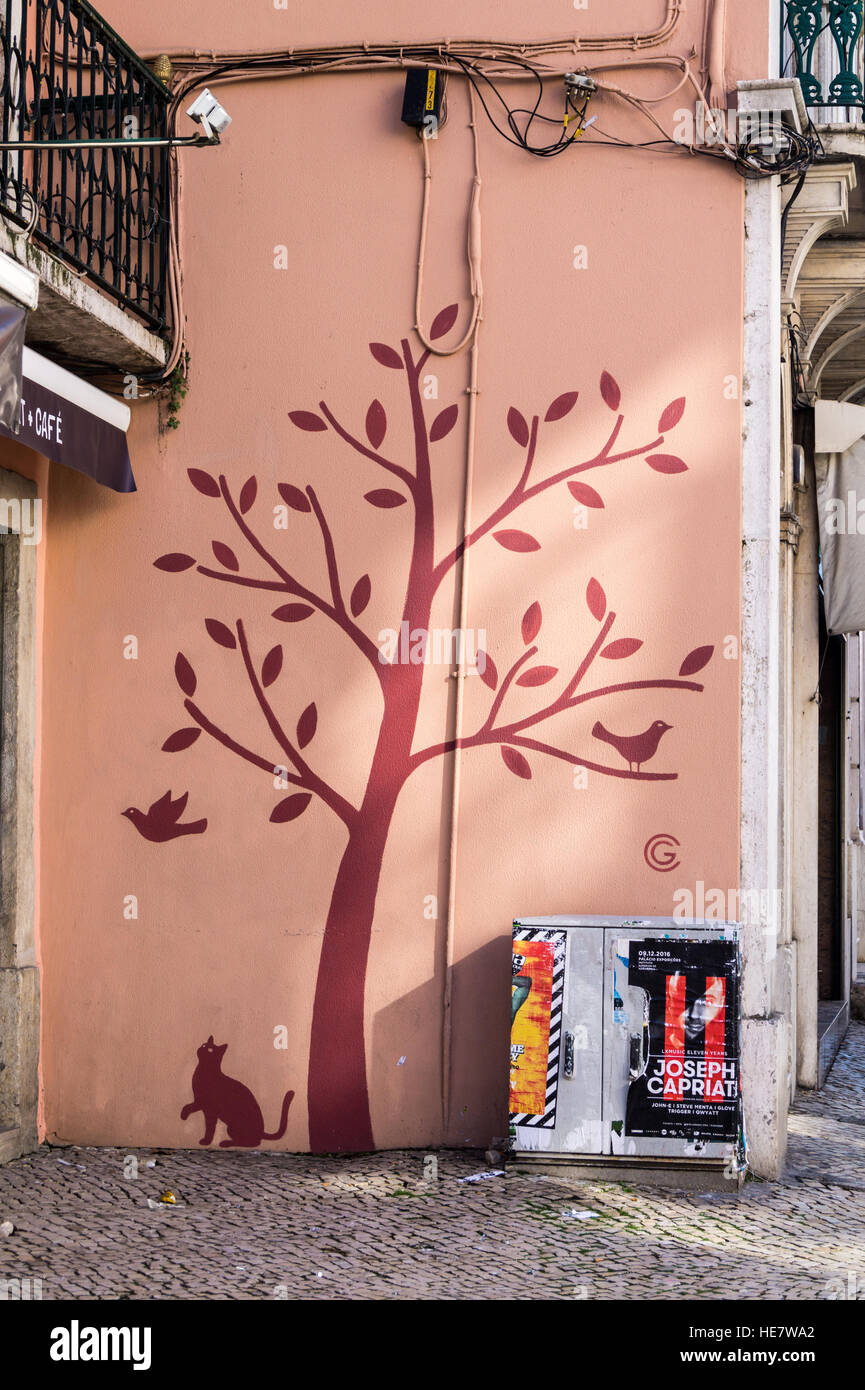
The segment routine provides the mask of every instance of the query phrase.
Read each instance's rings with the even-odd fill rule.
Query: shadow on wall
[[[440,974],[376,1013],[373,1026],[371,1091],[378,1117],[378,1147],[452,1144],[487,1148],[492,1138],[508,1134],[509,1057],[512,935],[509,930],[458,962],[450,970],[451,1000],[450,1078],[448,1116],[442,1114],[442,1076],[447,1047],[441,1026],[437,1036],[429,1033],[429,1019],[442,1023],[444,991]],[[383,1133],[382,1124],[398,1124],[410,1095],[412,1112],[441,1117],[439,1129],[423,1135],[394,1130],[394,1136]],[[421,1107],[415,1090],[419,1085],[430,1090]],[[417,1056],[426,1049],[435,1049],[434,1059]]]

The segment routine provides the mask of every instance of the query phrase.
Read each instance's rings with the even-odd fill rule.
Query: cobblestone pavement
[[[853,1023],[824,1091],[801,1097],[791,1115],[788,1172],[783,1182],[748,1181],[738,1194],[670,1192],[560,1177],[511,1174],[471,1183],[463,1180],[486,1168],[479,1155],[449,1150],[437,1155],[438,1177],[425,1179],[423,1154],[408,1152],[325,1159],[268,1152],[138,1151],[139,1177],[124,1176],[124,1150],[48,1148],[0,1169],[0,1221],[13,1221],[14,1233],[0,1240],[0,1280],[40,1279],[43,1299],[526,1299],[813,1299],[865,1296],[865,1026]],[[182,1204],[174,1208],[148,1206],[168,1186]],[[570,1213],[594,1212],[585,1220]]]

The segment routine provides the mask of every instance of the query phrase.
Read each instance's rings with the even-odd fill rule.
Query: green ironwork
[[[863,80],[856,68],[861,62],[859,43],[865,20],[865,0],[784,0],[783,23],[792,43],[794,75],[799,78],[805,103],[810,106],[863,106]],[[816,46],[819,36],[827,31],[831,34],[836,52],[837,72],[831,79],[825,92],[814,70]]]
[[[794,72],[799,78],[804,100],[809,105],[823,105],[820,81],[813,74],[812,68],[815,45],[821,30],[823,0],[786,0],[786,28],[791,38],[794,52]]]
[[[832,103],[840,105],[855,105],[861,103],[863,95],[862,79],[854,72],[852,64],[855,57],[856,45],[863,28],[863,6],[860,0],[829,0],[829,24],[839,56],[840,70],[830,83],[829,96]]]

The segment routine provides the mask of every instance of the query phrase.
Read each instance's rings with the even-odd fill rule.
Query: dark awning
[[[129,407],[26,347],[23,351],[22,372],[17,432],[8,427],[0,412],[0,433],[32,448],[53,462],[65,465],[116,491],[126,493],[136,490],[129,455],[126,434],[130,418]],[[3,398],[0,380],[0,406]]]

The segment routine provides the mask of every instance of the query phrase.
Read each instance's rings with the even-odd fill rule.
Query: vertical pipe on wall
[[[727,104],[726,59],[726,0],[711,0],[711,11],[708,25],[707,40],[708,94],[710,107],[714,110],[724,110]]]
[[[470,548],[465,546],[459,564],[459,606],[458,627],[460,634],[457,659],[454,717],[448,870],[448,895],[445,938],[441,1046],[442,1058],[441,1097],[443,1137],[447,1139],[450,1115],[453,979],[455,940],[458,853],[458,822],[461,781],[461,757],[460,742],[463,718],[465,667],[465,639],[468,611],[468,564]],[[483,289],[481,267],[480,163],[477,109],[473,84],[467,83],[474,158],[474,177],[468,223],[468,256],[471,288],[474,304],[471,328],[470,379],[468,389],[466,461],[462,505],[461,532],[464,539],[470,533],[471,527],[479,364],[479,332],[483,314]],[[422,266],[422,260],[419,264],[418,325]]]
[[[468,611],[468,559],[470,551],[466,548],[461,559],[458,624],[461,635],[457,673],[453,739],[456,745],[453,755],[450,820],[450,833],[442,1031],[442,1116],[445,1140],[449,1132],[452,1046],[452,998],[455,940],[458,851],[458,820],[461,783],[461,754],[459,743],[462,733],[465,669],[465,639]],[[463,535],[469,534],[471,521],[479,358],[478,335],[476,331],[471,349],[466,462],[463,501]]]

